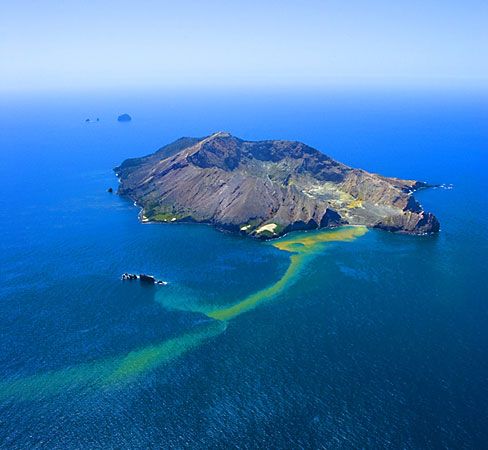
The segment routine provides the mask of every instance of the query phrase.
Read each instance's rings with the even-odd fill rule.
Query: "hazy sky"
[[[321,0],[283,1],[267,0],[216,0],[132,1],[5,0],[0,5],[0,90],[101,88],[224,85],[298,85],[318,86],[337,83],[350,84],[488,84],[488,0]]]

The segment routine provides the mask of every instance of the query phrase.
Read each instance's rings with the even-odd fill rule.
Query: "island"
[[[121,114],[123,115],[119,115],[117,119],[120,122],[128,122],[132,120],[132,117],[128,114]]]
[[[420,235],[439,232],[439,222],[433,214],[425,211],[412,195],[418,189],[429,187],[428,183],[388,177],[353,168],[334,160],[325,154],[300,142],[281,140],[249,141],[240,139],[226,132],[218,132],[204,138],[183,137],[147,156],[128,159],[114,169],[119,180],[118,194],[128,197],[141,208],[140,217],[142,222],[193,222],[210,224],[219,229],[263,239],[277,238],[291,231],[338,227],[344,225],[362,225],[394,232]]]
[[[132,280],[138,280],[142,282],[140,283],[151,284],[162,285],[166,285],[169,283],[168,282],[161,280],[157,280],[154,276],[140,273],[139,275],[125,272],[121,277],[122,282],[123,281]]]

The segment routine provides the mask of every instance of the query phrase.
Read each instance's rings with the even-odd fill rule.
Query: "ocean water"
[[[488,96],[474,92],[238,92],[112,93],[13,95],[0,98],[0,264],[0,448],[457,448],[484,448],[488,439],[488,305],[486,168],[488,160]],[[430,189],[416,194],[423,206],[437,215],[442,225],[440,235],[416,237],[348,227],[328,232],[293,233],[280,240],[266,243],[218,232],[204,225],[142,224],[137,221],[138,209],[128,201],[105,191],[118,185],[112,169],[125,158],[147,154],[181,136],[204,136],[222,129],[246,139],[283,138],[303,141],[350,165],[387,175],[454,185],[452,189]],[[118,279],[123,272],[147,272],[170,282],[168,286],[148,287]],[[126,112],[134,116],[131,123],[117,123],[116,115]],[[99,123],[84,123],[86,117],[101,118]]]

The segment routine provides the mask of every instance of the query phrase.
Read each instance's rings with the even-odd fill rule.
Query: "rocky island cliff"
[[[114,169],[120,181],[118,193],[131,199],[142,208],[141,221],[186,222],[198,222],[212,224],[218,228],[261,238],[277,237],[290,231],[334,227],[342,225],[358,225],[411,234],[435,233],[439,231],[439,222],[433,214],[425,212],[413,196],[413,191],[429,186],[424,182],[387,177],[352,168],[334,160],[323,153],[300,142],[277,140],[245,141],[223,131],[204,138],[182,138],[145,157],[129,159]]]

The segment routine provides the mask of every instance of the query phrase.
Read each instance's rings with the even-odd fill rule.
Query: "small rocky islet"
[[[156,279],[154,276],[146,274],[137,274],[129,273],[125,272],[127,273],[122,274],[121,279],[122,281],[126,281],[139,280],[140,282],[146,284],[165,285],[169,284],[165,281]]]
[[[281,140],[251,141],[243,140],[224,132],[218,132],[204,138],[183,137],[151,154],[143,157],[128,159],[114,169],[120,181],[118,194],[129,198],[142,208],[140,217],[143,222],[193,222],[210,224],[220,229],[264,239],[275,238],[291,231],[330,228],[345,225],[360,225],[395,232],[420,235],[439,232],[439,222],[433,214],[425,211],[413,196],[414,191],[431,186],[425,182],[388,177],[353,168],[334,160],[325,154],[300,142]]]
[[[128,114],[125,113],[118,116],[117,119],[120,122],[128,122],[132,120],[132,117]]]

